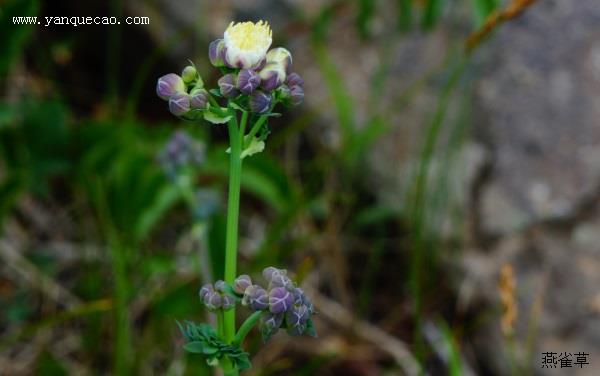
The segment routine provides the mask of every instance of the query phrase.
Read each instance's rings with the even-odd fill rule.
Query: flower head
[[[224,34],[225,63],[231,67],[248,69],[257,67],[265,57],[268,50],[272,42],[272,32],[268,23],[261,20],[257,23],[249,22],[230,23]]]

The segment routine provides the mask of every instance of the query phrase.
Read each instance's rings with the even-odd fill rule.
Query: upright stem
[[[240,197],[242,160],[240,159],[242,139],[238,127],[237,118],[234,114],[228,124],[230,140],[230,155],[229,188],[227,214],[225,255],[225,270],[224,274],[225,280],[228,284],[232,285],[236,276],[237,254],[238,228]],[[229,342],[233,341],[235,334],[235,308],[224,312],[223,335],[225,342]]]

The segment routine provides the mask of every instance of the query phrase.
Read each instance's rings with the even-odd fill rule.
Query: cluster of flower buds
[[[170,73],[159,78],[157,83],[156,90],[158,96],[169,103],[169,110],[175,116],[193,119],[195,118],[208,108],[209,93],[204,89],[204,83],[197,71],[195,67],[190,65],[185,67],[182,72],[181,76],[174,73]]]
[[[226,283],[219,279],[215,284],[206,284],[201,287],[199,294],[200,299],[209,311],[216,311],[220,309],[225,311],[234,308],[236,299],[230,292]]]
[[[315,311],[312,303],[301,288],[297,287],[287,275],[286,270],[268,267],[263,270],[263,276],[268,283],[266,290],[258,284],[254,284],[249,276],[241,275],[235,281],[233,287],[234,292],[242,297],[242,305],[246,306],[255,311],[264,311],[261,321],[261,332],[264,340],[268,339],[281,328],[286,328],[289,334],[295,336],[305,334],[316,335],[311,318]]]
[[[255,24],[251,22],[231,23],[224,34],[224,38],[213,41],[209,46],[209,59],[214,66],[220,68],[225,73],[218,81],[220,95],[227,98],[247,97],[248,109],[255,113],[267,113],[278,100],[287,105],[298,105],[304,100],[303,81],[298,74],[291,72],[292,60],[291,54],[287,49],[279,47],[269,50],[272,41],[271,32],[268,24],[261,21]]]
[[[187,132],[179,130],[173,133],[167,142],[165,146],[159,153],[157,157],[158,162],[169,177],[174,177],[180,170],[190,166],[200,166],[204,162],[205,156],[205,148],[203,144],[193,139]]]

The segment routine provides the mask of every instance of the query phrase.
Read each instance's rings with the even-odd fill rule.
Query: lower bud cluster
[[[263,313],[260,324],[262,337],[266,341],[281,328],[285,328],[290,335],[295,336],[306,334],[317,336],[311,317],[315,312],[313,304],[301,288],[297,287],[295,283],[288,277],[287,270],[268,267],[263,270],[263,276],[267,283],[267,289],[254,283],[248,275],[241,275],[235,279],[233,286],[228,286],[224,281],[217,281],[214,286],[210,284],[204,285],[200,291],[200,297],[206,307],[212,311],[219,309],[227,310],[233,307],[237,301],[254,311],[262,311]]]
[[[206,110],[208,107],[208,93],[204,88],[204,84],[195,67],[191,66],[184,67],[181,77],[174,73],[170,73],[159,78],[156,89],[157,94],[160,98],[169,102],[169,110],[174,116],[182,117],[195,110]]]

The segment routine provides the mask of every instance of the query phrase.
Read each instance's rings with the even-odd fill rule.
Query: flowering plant
[[[288,276],[286,270],[269,267],[264,269],[263,276],[267,283],[266,288],[254,283],[248,275],[236,276],[238,231],[241,173],[243,159],[264,150],[266,139],[268,135],[267,124],[269,117],[280,115],[272,111],[278,103],[288,106],[301,104],[304,95],[302,78],[296,73],[291,72],[292,58],[290,51],[280,47],[271,49],[272,33],[268,23],[261,21],[256,23],[249,22],[231,23],[225,32],[223,38],[211,42],[209,48],[209,57],[211,64],[220,69],[222,76],[218,81],[218,88],[207,90],[201,77],[193,65],[185,67],[181,75],[170,73],[158,79],[156,91],[159,97],[168,102],[170,112],[179,118],[192,121],[203,119],[214,124],[227,124],[229,133],[230,145],[226,152],[230,154],[229,187],[227,214],[224,280],[202,286],[199,293],[202,302],[208,310],[217,315],[217,327],[187,321],[179,326],[187,342],[184,347],[187,351],[204,354],[209,364],[222,367],[226,375],[237,375],[239,371],[250,367],[249,355],[240,348],[244,338],[255,325],[259,324],[263,340],[267,340],[280,328],[285,328],[290,335],[317,335],[311,318],[315,311],[311,302],[304,293]],[[235,307],[238,303],[254,311],[236,331]],[[180,136],[175,141],[173,149],[190,150],[190,142]],[[184,159],[190,159],[187,153]]]

